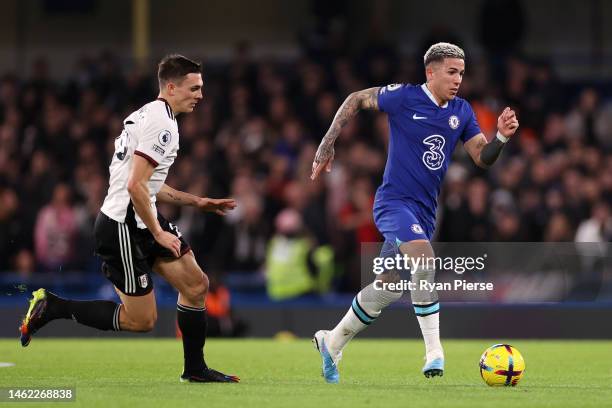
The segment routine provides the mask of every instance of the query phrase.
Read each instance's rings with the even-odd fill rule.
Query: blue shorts
[[[397,245],[414,240],[421,240],[425,239],[431,241],[435,228],[435,220],[426,217],[417,205],[403,200],[386,200],[375,200],[373,212],[376,226],[387,241],[395,242]]]

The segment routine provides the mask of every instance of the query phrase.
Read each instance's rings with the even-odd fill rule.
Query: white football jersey
[[[124,126],[122,133],[115,140],[115,149],[109,169],[110,173],[109,189],[102,206],[101,211],[110,218],[118,222],[134,222],[126,218],[129,213],[134,215],[138,228],[147,228],[133,208],[127,186],[134,155],[138,155],[148,160],[155,168],[148,184],[152,212],[157,215],[156,204],[156,196],[166,179],[170,167],[176,158],[179,147],[179,136],[177,122],[169,105],[162,98],[145,105],[128,116],[123,122]]]

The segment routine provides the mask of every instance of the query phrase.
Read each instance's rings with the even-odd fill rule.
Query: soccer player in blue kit
[[[387,113],[390,129],[388,155],[382,183],[377,191],[374,204],[375,223],[385,239],[380,257],[393,257],[397,254],[405,254],[412,259],[435,256],[430,242],[434,232],[437,197],[452,154],[459,140],[477,165],[486,169],[495,162],[507,141],[516,131],[519,125],[515,112],[507,106],[498,119],[496,137],[489,143],[481,131],[470,104],[456,96],[465,71],[465,52],[455,44],[437,43],[430,47],[424,57],[427,82],[421,85],[396,84],[362,90],[349,95],[338,111],[315,156],[311,179],[315,179],[323,169],[330,172],[334,155],[334,143],[344,125],[361,109],[379,110]],[[396,270],[377,275],[376,281],[362,289],[354,299],[347,313],[333,330],[318,330],[312,339],[323,360],[323,376],[328,383],[339,382],[338,364],[344,348],[351,339],[375,320],[384,308],[401,297],[402,291],[387,290],[381,283],[397,282],[400,278]],[[434,290],[419,290],[421,280],[434,283],[435,269],[429,269],[427,265],[421,265],[411,270],[416,289],[409,292],[425,343],[426,362],[421,372],[427,377],[442,376],[444,369],[444,352],[440,341],[438,293]]]

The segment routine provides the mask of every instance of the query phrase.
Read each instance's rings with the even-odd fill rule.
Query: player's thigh
[[[105,277],[122,293],[129,296],[143,296],[153,291],[153,282],[149,276],[151,269],[147,257],[147,248],[142,245],[141,233],[135,226],[124,223],[118,223],[101,213],[97,216],[94,232],[96,244],[96,253],[103,260],[102,271]]]
[[[122,323],[122,329],[145,330],[151,330],[157,319],[157,312],[155,295],[153,291],[141,296],[131,296],[124,293],[115,286],[115,290],[121,299],[122,307],[119,318]]]
[[[375,221],[378,229],[384,237],[386,242],[394,243],[398,246],[405,243],[417,240],[429,240],[429,236],[420,219],[412,208],[403,202],[397,201],[392,201],[379,206],[375,213]]]
[[[161,276],[184,296],[190,299],[194,299],[205,296],[208,289],[208,278],[199,266],[192,251],[188,252],[179,258],[157,258],[153,266],[153,270]]]

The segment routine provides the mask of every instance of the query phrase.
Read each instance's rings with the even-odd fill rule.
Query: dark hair
[[[174,80],[178,82],[182,81],[183,77],[190,73],[201,73],[201,64],[178,54],[171,54],[164,57],[160,62],[158,66],[158,80],[161,88],[164,85],[169,81]]]

